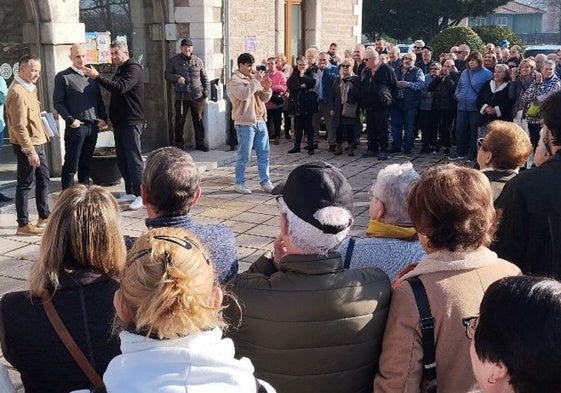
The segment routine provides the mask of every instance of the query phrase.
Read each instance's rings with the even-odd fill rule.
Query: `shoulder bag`
[[[97,391],[103,391],[104,384],[103,380],[80,349],[60,318],[47,292],[42,292],[41,297],[42,305],[49,320],[55,331],[78,365],[85,374],[96,389],[102,389]]]
[[[427,393],[437,393],[437,378],[435,354],[435,343],[434,334],[435,320],[431,312],[428,297],[424,286],[419,277],[411,277],[408,281],[412,288],[416,303],[419,312],[422,337],[424,372],[423,372],[425,380],[427,383]]]

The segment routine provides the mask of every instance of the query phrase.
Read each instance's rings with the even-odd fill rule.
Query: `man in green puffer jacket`
[[[228,289],[238,297],[241,309],[231,302],[225,310],[226,315],[237,327],[228,332],[235,344],[237,357],[249,357],[255,366],[257,377],[269,381],[279,393],[340,392],[350,393],[371,392],[373,378],[378,368],[378,361],[391,293],[389,278],[381,270],[373,268],[347,270],[338,253],[334,251],[347,234],[353,222],[352,211],[353,192],[350,185],[339,169],[321,161],[299,166],[291,172],[285,184],[275,187],[272,194],[277,194],[280,213],[280,233],[274,243],[274,256],[264,255],[251,265],[248,271],[237,275],[229,282]]]

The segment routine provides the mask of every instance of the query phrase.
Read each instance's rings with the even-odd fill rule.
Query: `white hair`
[[[332,206],[321,209],[313,215],[321,224],[338,226],[350,223],[346,228],[336,234],[325,233],[320,229],[305,221],[292,212],[288,207],[282,198],[279,198],[279,208],[281,213],[286,215],[288,226],[288,234],[295,246],[310,254],[327,255],[329,251],[337,247],[346,237],[349,231],[353,221],[352,215],[347,209]]]
[[[384,203],[385,212],[384,221],[393,224],[411,224],[411,220],[408,214],[407,199],[412,186],[419,180],[420,176],[413,167],[411,162],[406,162],[402,164],[391,164],[382,169],[379,173],[371,188],[371,194]]]

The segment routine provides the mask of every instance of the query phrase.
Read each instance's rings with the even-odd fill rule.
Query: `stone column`
[[[45,84],[45,95],[42,103],[44,110],[54,112],[52,97],[54,87],[54,78],[57,72],[68,67],[70,63],[68,56],[70,46],[75,43],[82,43],[85,39],[85,25],[79,22],[79,0],[51,0],[38,2],[40,9],[40,42],[42,49],[42,79]],[[59,118],[59,129],[61,134],[59,138],[52,138],[50,145],[50,170],[52,176],[60,176],[64,151],[63,135],[64,131],[64,122]]]
[[[205,133],[208,140],[209,148],[214,149],[225,147],[227,136],[227,121],[226,104],[222,97],[222,83],[221,79],[224,65],[223,24],[221,20],[222,10],[222,0],[175,0],[173,16],[176,27],[166,26],[166,40],[177,40],[176,48],[179,52],[179,39],[185,36],[189,36],[193,42],[194,54],[203,60],[209,80],[219,79],[218,94],[218,101],[213,101],[209,99],[204,118]]]

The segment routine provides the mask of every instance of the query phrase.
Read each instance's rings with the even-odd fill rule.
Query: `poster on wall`
[[[254,53],[256,50],[256,36],[246,36],[245,39],[245,52],[248,53]]]
[[[86,51],[86,60],[87,64],[98,64],[111,63],[110,53],[111,33],[108,31],[104,32],[86,32],[86,40],[83,46]]]

